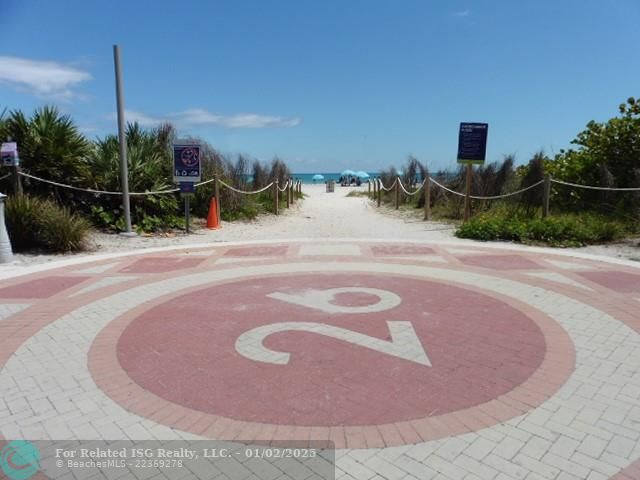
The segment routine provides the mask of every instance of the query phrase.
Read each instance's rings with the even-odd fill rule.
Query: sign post
[[[180,193],[184,200],[186,234],[190,234],[190,197],[195,193],[195,182],[201,181],[201,170],[200,145],[188,144],[175,144],[173,147],[173,162],[174,182],[178,183],[180,187]]]
[[[190,232],[190,200],[191,196],[195,193],[195,186],[194,182],[180,182],[179,186],[181,195],[184,200],[185,221],[186,233],[189,234]]]
[[[464,215],[463,219],[465,222],[469,219],[470,213],[470,202],[473,164],[481,164],[485,163],[488,127],[488,123],[475,123],[464,122],[460,123],[457,160],[459,164],[466,164],[466,179],[465,192]]]
[[[17,143],[9,141],[1,144],[0,149],[1,165],[10,168],[10,172],[13,179],[13,194],[20,195],[23,193],[19,167],[19,158],[17,146]]]

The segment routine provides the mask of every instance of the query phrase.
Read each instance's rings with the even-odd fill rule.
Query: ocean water
[[[292,175],[294,179],[300,180],[305,184],[309,184],[318,183],[322,184],[326,181],[333,180],[337,182],[340,179],[341,175],[339,172],[335,173],[323,173],[321,172],[318,174],[323,175],[324,179],[314,181],[313,178],[316,173],[293,173]],[[371,179],[379,175],[377,172],[367,172]],[[362,181],[366,182],[366,178]]]

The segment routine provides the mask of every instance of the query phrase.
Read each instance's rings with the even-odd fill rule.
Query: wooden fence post
[[[381,199],[382,183],[379,177],[377,180],[378,184],[378,188],[377,207],[380,207],[381,205]]]
[[[473,166],[471,162],[468,162],[466,166],[466,186],[465,190],[464,211],[463,222],[469,221],[470,213],[470,201],[472,177],[473,170]]]
[[[274,214],[278,216],[279,204],[279,182],[277,178],[274,183],[274,190],[273,188],[274,194]]]
[[[214,177],[214,195],[216,199],[217,207],[217,216],[218,224],[220,224],[221,218],[221,201],[220,197],[219,180],[217,175],[215,176]]]
[[[371,184],[372,183],[368,182],[368,198],[371,198]]]
[[[424,196],[425,200],[424,213],[424,220],[429,221],[431,220],[431,212],[430,201],[431,197],[430,190],[431,192],[430,183],[430,178],[428,173],[424,181]]]
[[[285,188],[283,194],[287,195],[286,196],[286,208],[290,208],[290,197],[289,193],[290,189],[290,184],[288,180],[287,181],[287,185],[286,183]]]
[[[20,173],[20,166],[15,165],[11,167],[12,182],[12,186],[14,195],[23,195],[23,190],[22,181]]]
[[[400,181],[400,177],[398,176],[396,177],[395,188],[395,209],[398,210],[399,208],[399,198],[400,194],[399,191],[400,186],[399,185]]]
[[[548,217],[550,212],[550,202],[551,182],[551,178],[548,174],[544,176],[543,193],[543,210],[542,214],[543,218]]]

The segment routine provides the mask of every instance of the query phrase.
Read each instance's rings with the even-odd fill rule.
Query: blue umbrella
[[[314,180],[324,180],[324,176],[320,174],[316,174],[312,177],[313,179]]]
[[[351,176],[355,176],[355,172],[352,170],[348,169],[344,171],[341,174],[342,177]]]
[[[369,174],[366,172],[363,171],[359,171],[355,173],[355,177],[356,176],[362,179],[366,179],[369,178]]]

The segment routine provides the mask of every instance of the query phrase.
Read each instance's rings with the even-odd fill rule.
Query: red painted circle
[[[487,402],[509,391],[527,379],[542,363],[546,349],[544,337],[539,327],[522,312],[494,298],[460,288],[429,281],[379,275],[331,273],[254,279],[206,288],[174,299],[140,315],[125,329],[117,344],[118,360],[129,376],[143,388],[169,401],[197,410],[238,420],[278,424],[327,426],[385,424],[447,413]],[[271,350],[291,353],[288,365],[267,364],[245,358],[234,349],[239,335],[259,326],[281,322],[315,322],[339,327],[381,339],[391,340],[387,321],[410,321],[431,362],[429,367],[311,332],[290,331],[271,334],[263,343]],[[363,314],[332,314],[266,297],[273,292],[293,293],[308,289],[327,289],[345,287],[366,287],[390,291],[402,298],[402,304],[390,310]],[[362,306],[377,303],[375,297],[360,292],[338,295],[332,300],[334,305]]]

